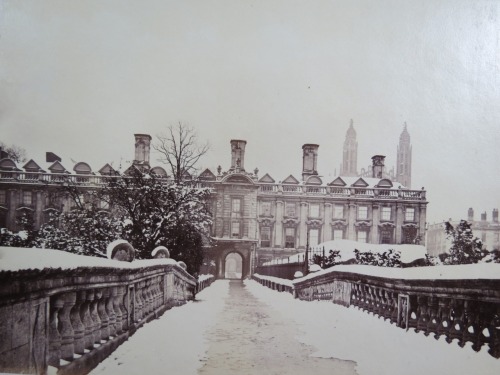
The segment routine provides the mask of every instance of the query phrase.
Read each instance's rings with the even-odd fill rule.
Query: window
[[[366,243],[367,241],[367,231],[365,230],[359,230],[357,233],[357,241],[359,242]]]
[[[0,204],[6,204],[6,191],[2,190],[0,190]]]
[[[285,248],[295,248],[295,228],[285,228]]]
[[[270,227],[261,227],[261,232],[260,230],[261,236],[261,247],[270,247],[270,243],[271,229]]]
[[[393,239],[392,241],[393,235],[393,230],[392,228],[389,228],[385,229],[381,229],[380,232],[380,243],[385,244],[389,244],[393,243]]]
[[[368,207],[364,206],[358,206],[358,219],[368,219]]]
[[[267,216],[271,216],[271,202],[261,202],[261,215]]]
[[[240,236],[240,223],[238,222],[232,222],[231,231],[231,237],[235,238],[239,238]]]
[[[333,232],[333,240],[339,240],[343,239],[343,230],[339,229],[334,229]]]
[[[235,213],[240,213],[241,211],[241,199],[239,198],[236,198],[232,199],[232,212]]]
[[[406,244],[413,244],[417,238],[417,228],[413,228],[409,227],[411,228],[403,228],[403,243]]]
[[[286,216],[291,217],[295,217],[296,215],[296,207],[295,203],[286,203]]]
[[[31,205],[32,203],[32,192],[30,191],[24,191],[23,194],[23,204],[27,205]]]
[[[391,207],[382,207],[381,216],[382,220],[387,220],[385,221],[391,220]]]
[[[309,245],[312,246],[317,246],[319,242],[319,229],[310,229],[309,232]]]
[[[415,215],[415,209],[413,208],[406,208],[405,215],[405,221],[414,221]]]
[[[484,245],[486,241],[486,236],[487,236],[486,232],[482,232],[481,236],[481,240],[483,243]]]
[[[335,205],[334,208],[334,218],[343,218],[344,216],[344,206],[342,205]]]
[[[310,204],[309,209],[309,216],[312,217],[316,218],[319,217],[319,204]]]

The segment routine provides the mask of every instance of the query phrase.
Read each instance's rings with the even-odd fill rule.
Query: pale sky
[[[277,182],[292,174],[300,178],[303,143],[319,143],[318,173],[329,183],[339,171],[344,138],[351,117],[358,135],[358,170],[369,165],[374,154],[385,154],[388,169],[395,165],[399,136],[406,121],[413,145],[412,188],[428,190],[428,222],[465,218],[468,207],[474,207],[477,219],[486,210],[490,220],[492,209],[500,207],[500,1],[446,1],[364,0],[312,1],[272,0],[128,1],[0,0],[0,141],[25,147],[29,157],[43,163],[45,150],[61,155],[65,168],[72,169],[72,160],[88,162],[96,172],[107,162],[131,161],[134,156],[134,133],[160,134],[168,125],[182,121],[197,129],[201,141],[209,141],[212,148],[200,165],[214,170],[220,164],[225,171],[230,166],[230,139],[247,139],[245,167],[249,172],[258,166],[260,176],[268,172]]]

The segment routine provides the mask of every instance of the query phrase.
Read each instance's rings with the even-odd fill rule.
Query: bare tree
[[[0,150],[5,151],[3,152],[7,153],[8,157],[17,163],[21,163],[26,161],[27,160],[26,156],[26,152],[25,149],[15,145],[8,146],[2,142],[0,142]]]
[[[180,182],[186,173],[194,175],[196,171],[196,165],[200,158],[209,150],[209,146],[208,142],[203,144],[198,143],[197,135],[194,129],[179,121],[176,125],[170,125],[165,134],[157,135],[158,143],[153,144],[153,148],[162,154],[161,161],[168,165],[175,181]]]

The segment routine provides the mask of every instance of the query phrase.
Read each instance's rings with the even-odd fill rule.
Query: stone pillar
[[[347,229],[346,239],[356,241],[355,223],[356,221],[356,204],[352,203],[348,203],[349,210],[348,214],[348,218]]]
[[[273,246],[277,247],[282,248],[284,247],[283,234],[283,228],[284,206],[284,202],[282,201],[277,201],[276,204],[276,218],[274,228],[274,241]]]
[[[307,227],[306,223],[308,214],[308,204],[305,202],[301,202],[300,205],[300,215],[298,231],[298,242],[297,240],[298,245],[297,248],[299,247],[305,249],[307,242]]]
[[[6,225],[8,229],[13,231],[17,231],[16,218],[16,208],[18,207],[19,203],[19,195],[18,190],[14,189],[9,189],[8,192],[9,197],[8,198],[8,204],[7,221]]]
[[[332,212],[332,204],[328,202],[324,203],[324,222],[323,227],[321,233],[321,241],[319,242],[324,242],[328,241],[332,239],[332,234],[331,220],[333,215]]]
[[[419,227],[417,235],[421,235],[421,243],[423,244],[425,243],[426,229],[426,205],[422,204],[419,208],[419,221],[418,223]]]
[[[35,202],[34,223],[34,229],[37,230],[39,229],[42,223],[43,219],[43,211],[45,206],[44,197],[44,192],[41,190],[36,190],[37,191],[34,191],[35,198]]]
[[[397,244],[401,244],[402,240],[402,228],[404,217],[403,208],[400,202],[396,204],[395,232],[395,243]]]
[[[378,244],[379,242],[379,225],[378,227],[380,220],[380,209],[379,211],[380,206],[379,203],[373,203],[372,208],[372,217],[373,223],[371,232],[370,237],[371,235],[371,240],[370,242],[374,244]]]

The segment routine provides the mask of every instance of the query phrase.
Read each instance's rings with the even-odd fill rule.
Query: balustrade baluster
[[[496,306],[492,306],[491,311],[488,327],[489,335],[490,333],[489,344],[489,348],[488,353],[496,358],[500,358],[500,329],[497,327],[500,327],[500,305],[496,303]]]
[[[415,332],[424,331],[426,330],[428,321],[427,308],[427,297],[425,296],[420,295],[418,296],[417,297],[417,327],[415,328]]]
[[[123,305],[123,300],[125,293],[124,287],[119,286],[112,289],[113,301],[114,309],[116,316],[116,333],[119,334],[126,330],[126,316],[124,312]]]
[[[438,310],[438,297],[434,296],[432,296],[428,298],[428,321],[425,333],[426,337],[427,336],[431,333],[432,333],[436,334],[440,321],[439,323]]]
[[[71,324],[73,328],[74,332],[74,352],[78,354],[83,354],[85,347],[85,338],[84,340],[85,332],[85,327],[81,319],[81,314],[82,306],[85,301],[85,291],[80,291],[76,293],[76,302],[70,313]]]
[[[108,326],[109,328],[109,336],[116,336],[117,332],[117,320],[116,315],[113,304],[114,304],[114,300],[116,293],[116,287],[112,287],[107,289],[108,297],[107,295],[106,306],[106,312],[108,316],[109,322]]]
[[[61,336],[59,332],[59,317],[60,311],[64,305],[64,300],[61,295],[51,297],[50,304],[49,329],[49,358],[48,362],[50,366],[59,367],[59,364],[61,356]]]
[[[460,344],[463,333],[463,300],[451,299],[450,324],[451,322],[448,338],[447,336],[446,342],[451,343],[455,338],[459,340],[459,345],[464,346]]]
[[[59,316],[60,329],[61,341],[61,358],[67,361],[73,360],[74,348],[74,330],[72,324],[71,325],[70,313],[72,309],[76,302],[76,292],[63,293],[64,305]]]
[[[106,312],[106,303],[109,296],[109,290],[106,288],[101,290],[100,289],[101,297],[99,300],[98,307],[98,311],[99,317],[101,321],[100,332],[100,340],[106,341],[109,337],[109,318]]]
[[[98,308],[99,300],[102,296],[101,292],[97,290],[94,290],[93,297],[91,301],[90,308],[90,315],[92,319],[93,323],[93,327],[92,336],[95,344],[100,344],[101,337],[101,333],[100,329],[101,325],[101,321],[98,312]]]
[[[93,333],[95,329],[95,325],[93,320],[91,316],[90,309],[91,303],[94,298],[94,292],[91,290],[87,290],[85,293],[85,299],[81,306],[81,316],[82,322],[84,326],[84,348],[91,350],[95,341],[94,338]]]
[[[136,314],[135,321],[137,322],[141,321],[143,317],[142,312],[143,303],[142,298],[142,282],[140,282],[136,284],[135,293],[135,310]]]
[[[437,318],[439,322],[437,328],[435,336],[434,334],[435,339],[438,339],[442,335],[448,336],[449,331],[451,323],[450,316],[450,299],[441,297],[438,302],[438,309]]]

